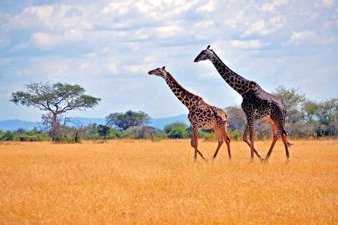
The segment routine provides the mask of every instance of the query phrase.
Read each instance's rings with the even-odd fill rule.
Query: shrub
[[[13,141],[15,138],[15,133],[10,131],[8,131],[4,133],[0,138],[1,141]]]
[[[236,141],[241,140],[243,139],[243,135],[241,131],[237,130],[232,130],[234,131],[228,131],[228,134],[231,140],[235,140]]]
[[[213,132],[209,132],[211,133],[205,133],[203,136],[203,137],[205,141],[216,141],[218,139],[216,134]]]
[[[181,138],[185,138],[189,137],[189,135],[187,129],[187,125],[183,123],[179,122],[174,122],[176,123],[172,123],[165,126],[164,130],[167,135],[168,138],[172,138],[174,139]]]
[[[110,128],[108,136],[108,139],[119,139],[123,137],[123,132],[119,130],[114,128]]]

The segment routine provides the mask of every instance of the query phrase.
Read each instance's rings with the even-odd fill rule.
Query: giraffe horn
[[[208,45],[207,48],[208,50],[210,47],[210,45]]]

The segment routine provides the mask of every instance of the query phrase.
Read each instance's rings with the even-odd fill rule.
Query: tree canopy
[[[306,99],[304,94],[300,93],[294,88],[290,88],[290,89],[286,88],[283,86],[279,86],[274,93],[275,95],[281,99],[286,109],[287,113],[286,118],[286,122],[295,123],[298,121],[302,120],[301,107],[302,104]]]
[[[20,91],[12,93],[11,101],[17,104],[19,103],[26,106],[30,106],[35,107],[41,110],[48,111],[57,114],[61,114],[74,109],[83,110],[87,108],[91,108],[98,104],[101,99],[84,94],[86,90],[78,85],[63,84],[59,82],[54,84],[44,83],[32,83],[26,84],[26,91]]]
[[[117,127],[123,130],[125,130],[129,128],[130,127],[139,126],[143,126],[149,123],[151,118],[150,117],[147,113],[141,111],[135,112],[137,111],[128,110],[127,112],[123,113],[118,112],[109,114],[106,118],[107,124],[108,125]]]

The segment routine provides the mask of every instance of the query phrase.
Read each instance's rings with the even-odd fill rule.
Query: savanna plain
[[[205,163],[200,157],[195,163],[193,159],[193,151],[188,140],[166,140],[155,142],[143,140],[121,140],[102,143],[88,142],[77,144],[55,144],[47,142],[25,143],[0,143],[0,224],[219,224],[338,224],[338,140],[290,140],[294,143],[290,150],[291,158],[289,163],[285,163],[285,153],[281,141],[277,142],[268,164],[256,160],[249,164],[249,149],[244,143],[232,141],[231,145],[233,157],[230,162],[223,145],[216,160]],[[200,141],[200,148],[210,159],[217,144],[213,142]],[[256,143],[258,150],[265,154],[270,144],[269,140]]]

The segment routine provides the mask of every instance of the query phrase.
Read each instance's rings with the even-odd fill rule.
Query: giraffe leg
[[[250,148],[251,150],[251,144],[249,140],[249,126],[247,125],[244,132],[243,139],[244,142],[247,143],[247,144]],[[262,160],[262,158],[256,149],[254,147],[254,152],[259,159]]]
[[[220,133],[222,137],[222,138],[225,142],[227,146],[228,156],[231,161],[231,157],[230,144],[230,139],[226,131],[226,127],[225,125],[221,128],[220,129]]]
[[[198,145],[198,129],[194,127],[193,128],[193,134],[191,140],[191,145],[194,149],[195,150],[194,157],[195,162],[197,158],[197,154],[199,154],[206,162],[207,160],[201,152],[197,149]]]
[[[251,122],[249,124],[249,130],[250,140],[251,146],[250,150],[251,148],[250,154],[251,152],[250,157],[250,162],[253,162],[254,158],[254,150],[255,152],[254,144],[254,140],[255,136],[254,138],[255,133],[254,128],[254,124],[255,123]]]
[[[224,130],[224,135],[223,136],[227,146],[228,154],[229,159],[231,160],[231,156],[230,145],[230,138],[227,133],[225,129]]]
[[[274,134],[273,136],[273,140],[268,152],[264,160],[265,161],[267,162],[273,149],[275,144],[278,139],[278,136]]]
[[[282,134],[282,139],[284,144],[286,155],[287,161],[286,162],[290,161],[289,160],[289,152],[288,148],[290,144],[289,142],[288,144],[287,138],[287,134],[285,133],[286,134]]]
[[[215,130],[218,140],[218,145],[213,156],[213,159],[215,159],[218,153],[218,152],[224,141],[222,135],[221,130],[217,127],[216,126]]]
[[[270,154],[271,154],[277,140],[278,140],[279,136],[279,131],[277,127],[275,122],[271,120],[272,121],[270,121],[273,132],[273,138],[272,143],[266,156],[264,160],[267,162],[270,156]]]
[[[200,151],[196,148],[195,150],[196,150],[199,155],[203,158],[203,160],[207,162],[208,161]]]

